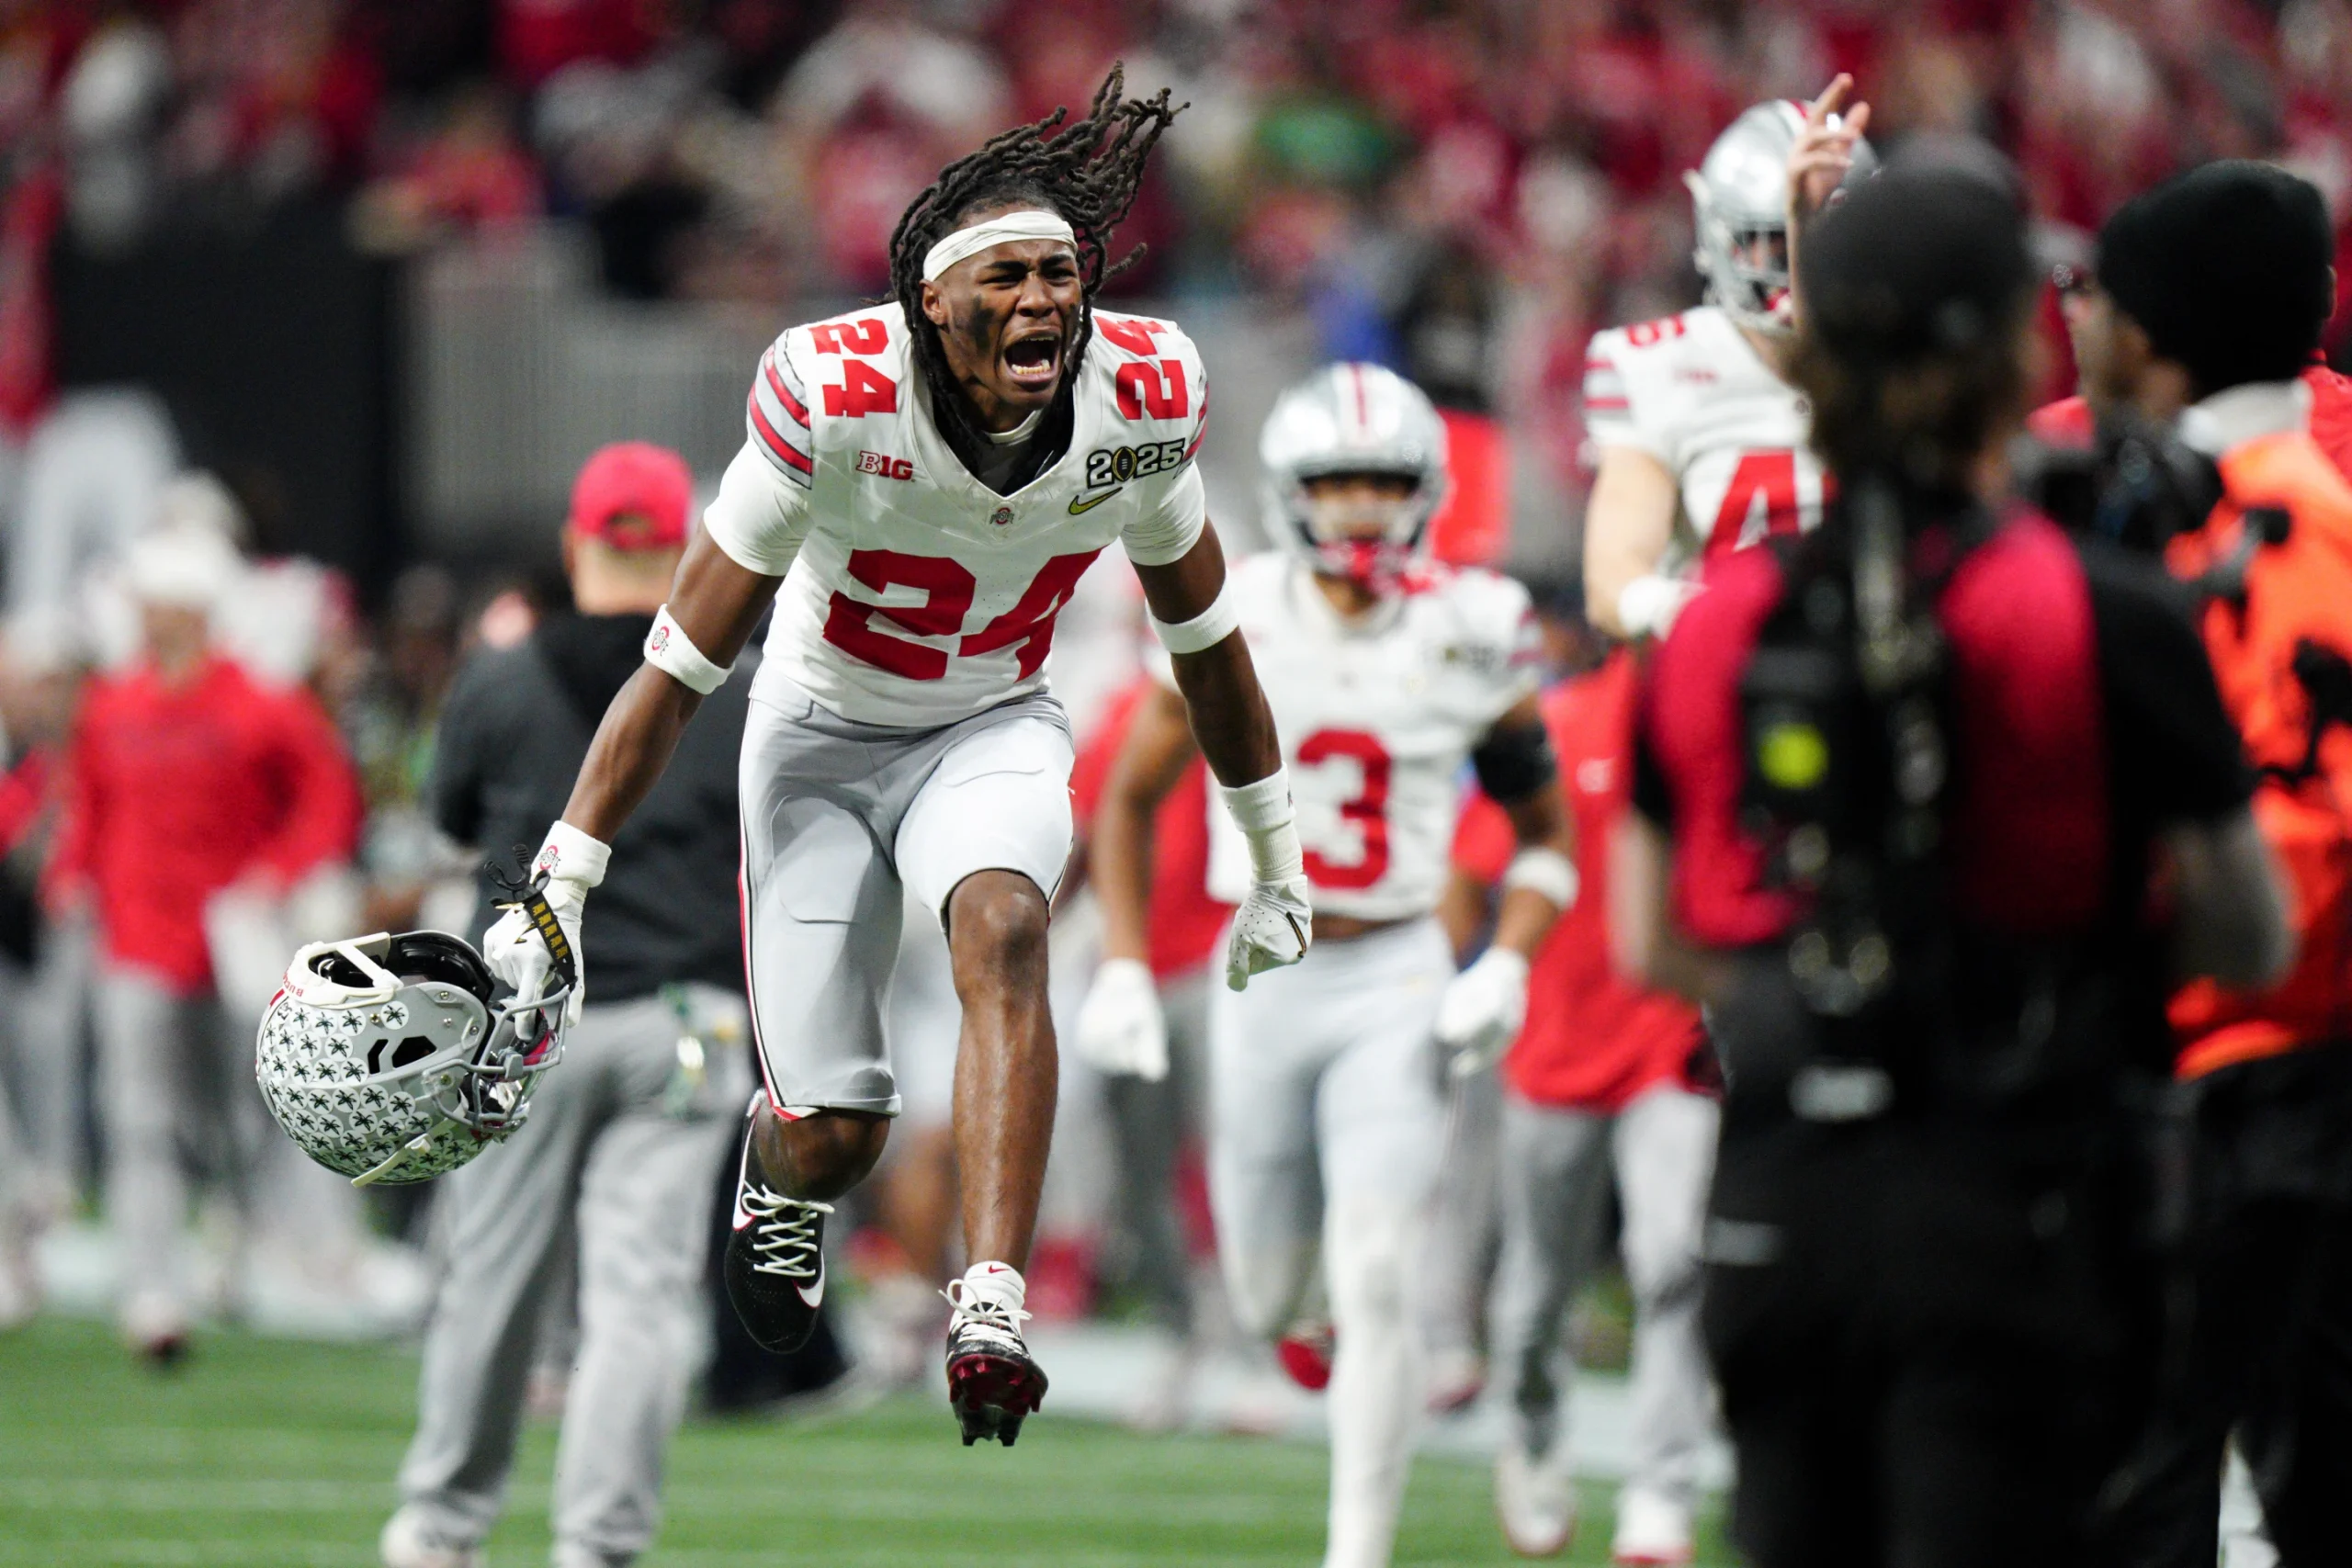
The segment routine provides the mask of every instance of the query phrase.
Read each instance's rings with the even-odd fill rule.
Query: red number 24
[[[978,589],[972,573],[955,559],[863,548],[851,554],[846,566],[853,580],[879,594],[895,586],[922,590],[922,602],[905,605],[880,604],[833,592],[823,633],[827,641],[862,661],[910,680],[934,681],[945,677],[949,657],[947,650],[889,635],[872,625],[876,617],[919,637],[941,637],[959,635]],[[1034,675],[1048,655],[1057,615],[1074,592],[1077,583],[1100,550],[1050,558],[1012,607],[958,642],[956,654],[969,658],[1015,647],[1020,678]]]

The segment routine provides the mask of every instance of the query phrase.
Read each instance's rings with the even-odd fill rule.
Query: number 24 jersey
[[[1446,875],[1467,758],[1502,715],[1536,687],[1541,649],[1526,591],[1511,580],[1484,570],[1428,567],[1361,621],[1344,622],[1317,587],[1304,560],[1276,550],[1249,557],[1233,566],[1230,592],[1280,738],[1316,909],[1374,921],[1419,916],[1435,908]],[[1209,894],[1223,902],[1239,902],[1250,881],[1246,845],[1220,806],[1210,804]],[[1154,665],[1164,682],[1170,678],[1164,655]]]
[[[916,728],[942,726],[1043,687],[1056,619],[1096,555],[1116,539],[1137,565],[1168,565],[1189,552],[1205,526],[1203,491],[1193,462],[1205,423],[1206,384],[1196,348],[1172,322],[1098,311],[1073,387],[1073,425],[1069,451],[1025,486],[1001,496],[972,477],[938,431],[899,305],[893,303],[786,331],[763,355],[747,406],[747,438],[703,520],[715,543],[746,569],[784,579],[753,696],[764,682],[791,682],[835,715],[859,722]]]

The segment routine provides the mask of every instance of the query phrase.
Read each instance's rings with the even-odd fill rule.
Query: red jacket
[[[1501,1065],[1505,1080],[1520,1097],[1542,1105],[1614,1113],[1659,1082],[1686,1084],[1688,1066],[1701,1033],[1697,1011],[1677,998],[1628,986],[1612,972],[1606,921],[1608,843],[1628,807],[1631,792],[1633,714],[1638,679],[1632,656],[1622,649],[1599,670],[1553,687],[1541,703],[1556,753],[1564,801],[1574,816],[1581,873],[1577,903],[1549,931],[1532,964],[1526,1024]],[[1464,871],[1490,885],[1499,880],[1515,846],[1509,820],[1491,798],[1474,794],[1457,831],[1454,860]]]
[[[321,864],[348,856],[356,843],[362,811],[357,780],[333,724],[307,691],[274,692],[258,687],[232,662],[214,656],[185,685],[167,686],[147,667],[90,682],[66,758],[64,815],[51,883],[90,886],[109,958],[153,973],[186,994],[200,993],[213,983],[202,914],[211,894],[253,874],[288,886]]]

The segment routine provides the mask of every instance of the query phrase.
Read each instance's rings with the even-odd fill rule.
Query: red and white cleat
[[[946,1341],[946,1373],[951,1407],[958,1418],[965,1447],[988,1438],[1013,1447],[1026,1416],[1040,1408],[1048,1384],[1045,1374],[1030,1356],[1019,1326],[1029,1314],[1022,1309],[1020,1278],[1000,1264],[994,1267],[1012,1276],[1011,1289],[1003,1293],[974,1287],[972,1274],[951,1283],[945,1294],[954,1309]],[[973,1274],[991,1266],[978,1265]]]
[[[1572,1476],[1565,1462],[1564,1443],[1555,1440],[1551,1452],[1540,1457],[1531,1454],[1516,1437],[1507,1438],[1497,1458],[1495,1495],[1498,1518],[1509,1545],[1517,1555],[1532,1558],[1557,1557],[1566,1551],[1573,1536],[1577,1517],[1577,1495]]]
[[[1619,1568],[1686,1568],[1695,1561],[1695,1550],[1690,1512],[1687,1506],[1651,1491],[1629,1486],[1618,1495],[1611,1562]]]
[[[1285,1374],[1295,1382],[1309,1392],[1323,1392],[1330,1381],[1337,1336],[1331,1325],[1328,1323],[1295,1325],[1275,1344],[1275,1355]]]

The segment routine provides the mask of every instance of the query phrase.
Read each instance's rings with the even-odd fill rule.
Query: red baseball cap
[[[693,490],[692,471],[676,452],[647,442],[632,441],[606,445],[590,457],[574,481],[567,526],[576,537],[595,539],[623,552],[682,547],[687,537]]]

